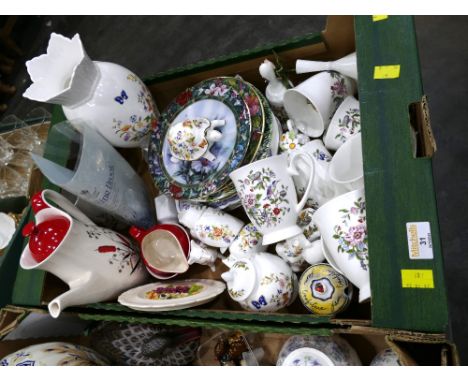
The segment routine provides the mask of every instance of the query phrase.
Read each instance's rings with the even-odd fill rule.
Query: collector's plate
[[[210,302],[224,291],[226,286],[223,282],[215,280],[203,279],[190,279],[186,280],[159,282],[148,284],[131,289],[125,292],[118,297],[118,302],[123,305],[135,310],[150,312],[157,312],[177,310],[189,308],[204,304]]]
[[[203,81],[187,89],[173,100],[159,118],[158,123],[152,134],[149,149],[149,169],[155,183],[161,193],[170,193],[177,199],[203,199],[220,189],[229,179],[228,174],[239,167],[248,151],[252,127],[249,108],[243,98],[233,86],[231,78],[216,78]],[[212,145],[209,151],[217,158],[211,162],[204,158],[193,161],[179,161],[175,163],[172,159],[166,136],[167,131],[172,124],[180,122],[188,118],[202,118],[213,119],[222,119],[226,121],[225,126],[217,128],[223,135],[222,139]]]

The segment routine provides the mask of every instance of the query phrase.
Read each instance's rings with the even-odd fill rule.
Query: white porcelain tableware
[[[316,240],[320,238],[320,233],[318,230],[317,226],[313,223],[312,218],[313,214],[315,213],[316,209],[309,207],[304,209],[299,213],[298,220],[298,225],[303,229],[303,233],[306,238],[311,242],[315,242]]]
[[[275,250],[278,255],[289,264],[294,272],[298,272],[304,269],[309,264],[315,264],[324,260],[323,252],[320,244],[318,245],[314,242],[310,242],[303,233],[276,244]]]
[[[329,201],[317,210],[312,218],[321,233],[324,245],[324,253],[328,262],[347,277],[353,284],[359,288],[359,302],[363,302],[369,299],[371,295],[369,272],[367,228],[366,221],[366,208],[365,204],[364,189],[349,192]]]
[[[333,361],[324,353],[316,349],[304,347],[305,348],[299,348],[293,351],[288,355],[286,356],[284,360],[280,366],[334,366]]]
[[[154,198],[154,201],[156,213],[156,219],[159,224],[163,224],[178,223],[178,212],[174,198],[168,194],[163,194]]]
[[[0,213],[0,250],[3,249],[8,246],[9,243],[15,232],[16,228],[15,221],[12,217],[5,213],[1,212]]]
[[[268,247],[262,244],[263,236],[261,232],[251,223],[247,223],[241,230],[229,247],[229,253],[232,255],[239,255],[257,252],[264,252],[266,249]]]
[[[320,137],[328,126],[332,116],[340,104],[347,95],[354,94],[355,89],[355,85],[353,80],[336,72],[323,72],[315,75],[293,88],[287,90],[284,96],[284,107],[289,117],[293,120],[296,127],[305,134],[311,137]]]
[[[169,148],[172,155],[171,160],[176,162],[181,160],[188,161],[193,161],[201,158],[205,158],[210,161],[217,159],[209,150],[212,144],[222,139],[222,133],[215,128],[226,125],[226,120],[210,120],[206,118],[190,118],[174,124],[170,126],[167,132],[166,138],[169,144]]]
[[[230,215],[219,209],[212,208],[189,202],[181,202],[179,205],[179,213],[178,215],[180,223],[189,228],[192,236],[208,246],[224,249],[228,248],[241,230],[244,225],[243,221]]]
[[[259,74],[269,83],[266,87],[265,92],[266,97],[270,103],[274,108],[283,108],[283,103],[284,95],[287,89],[287,88],[280,79],[276,76],[275,69],[275,65],[269,60],[265,59],[263,63],[259,66]]]
[[[29,346],[8,355],[0,360],[0,366],[104,366],[109,365],[109,361],[104,357],[93,350],[83,346],[62,342],[48,342]]]
[[[289,338],[284,344],[279,354],[277,361],[277,366],[281,366],[289,355],[297,349],[308,348],[317,350],[325,354],[325,356],[329,358],[335,366],[360,366],[361,362],[356,352],[346,340],[336,335],[330,336],[301,336],[297,335]]]
[[[211,301],[224,291],[226,287],[224,283],[217,280],[191,279],[179,280],[148,284],[134,288],[125,292],[118,297],[118,302],[123,305],[135,310],[150,312],[157,312],[179,310],[193,307],[207,303]]]
[[[329,175],[329,167],[332,159],[332,155],[325,147],[323,143],[320,139],[315,139],[305,144],[294,152],[307,154],[313,162],[315,170],[313,183],[308,193],[305,192],[307,187],[307,181],[310,175],[309,165],[300,158],[297,162],[298,174],[293,176],[293,179],[299,196],[302,197],[307,196],[307,205],[316,208],[327,201],[334,196],[334,190],[331,183]]]
[[[335,113],[324,136],[324,143],[327,148],[335,151],[351,137],[361,132],[361,125],[360,108],[359,101],[354,96],[350,95],[345,98]]]
[[[357,65],[356,52],[354,52],[337,60],[325,62],[323,61],[299,60],[296,61],[296,73],[300,74],[304,73],[326,71],[330,70],[339,72],[342,74],[357,80],[358,78]]]
[[[288,165],[288,154],[281,155],[268,158],[252,163],[234,171],[230,175],[246,213],[251,221],[263,235],[263,245],[275,243],[296,235],[302,232],[301,228],[297,226],[297,218],[308,197],[303,197],[301,201],[297,202],[296,190],[291,176],[299,174],[297,163],[300,157],[308,167],[308,182],[305,192],[306,196],[310,190],[314,179],[314,164],[310,157],[302,153],[296,153],[291,155],[290,165]]]
[[[387,348],[378,353],[373,359],[370,364],[370,366],[401,366],[401,363],[400,363],[398,354],[394,352],[391,348]]]
[[[329,169],[329,173],[330,183],[335,191],[335,196],[354,190],[364,188],[364,177],[361,134],[358,133],[345,142],[337,151],[330,162]]]
[[[239,303],[243,309],[253,311],[266,311],[273,312],[283,308],[291,304],[297,295],[297,278],[285,261],[277,256],[263,252],[244,255],[232,264],[229,271],[220,275],[227,284],[228,292],[231,298]]]
[[[279,147],[282,152],[291,152],[296,149],[302,146],[311,140],[307,135],[298,132],[294,126],[292,121],[288,119],[287,123],[288,129],[289,130],[281,134],[280,140]]]
[[[124,236],[114,231],[97,226],[62,195],[50,190],[45,190],[36,194],[31,200],[32,208],[35,214],[35,223],[31,222],[23,228],[23,234],[29,237],[29,242],[23,250],[20,260],[20,266],[25,270],[36,269],[48,271],[61,279],[70,286],[70,290],[55,298],[48,305],[49,313],[56,319],[64,309],[71,306],[100,302],[117,297],[121,292],[145,281],[148,275],[139,257],[138,249]],[[52,207],[49,201],[53,202],[61,208]]]
[[[145,85],[134,73],[123,67],[113,63],[92,61],[86,54],[78,33],[71,40],[53,32],[50,37],[47,53],[32,59],[26,62],[27,69],[33,83],[24,93],[24,97],[36,101],[62,105],[65,116],[70,120],[75,119],[82,119],[102,134],[112,145],[120,147],[138,147],[143,138],[148,134],[155,125],[158,113],[151,94]]]
[[[209,266],[212,271],[215,272],[215,263],[217,259],[220,251],[216,248],[211,248],[202,243],[191,240],[191,244],[190,255],[188,260],[188,264],[191,265],[196,263],[199,264]]]

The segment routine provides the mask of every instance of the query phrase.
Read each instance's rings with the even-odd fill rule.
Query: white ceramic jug
[[[23,250],[20,260],[20,266],[24,269],[39,269],[47,271],[60,278],[69,285],[70,290],[59,296],[49,303],[48,308],[52,317],[57,318],[63,309],[72,306],[100,302],[117,297],[120,293],[137,285],[144,283],[148,275],[140,259],[138,251],[133,245],[129,239],[114,231],[97,226],[63,196],[51,190],[44,190],[34,195],[31,201],[32,207],[35,214],[35,223],[29,223],[23,230],[23,234],[30,236],[30,241]],[[31,244],[39,234],[41,239],[34,241],[45,249],[54,248],[49,254],[39,254]],[[61,238],[58,225],[51,225],[58,220],[64,222]],[[41,232],[41,223],[52,223]],[[49,200],[54,202],[61,209],[51,206]]]
[[[26,63],[27,69],[33,83],[25,92],[23,96],[32,100],[62,105],[65,116],[69,119],[83,119],[96,129],[113,145],[119,147],[138,147],[142,141],[156,123],[158,113],[151,94],[145,85],[134,73],[119,65],[112,63],[92,61],[87,55],[78,34],[71,39],[55,33],[51,33],[47,53],[34,58]]]

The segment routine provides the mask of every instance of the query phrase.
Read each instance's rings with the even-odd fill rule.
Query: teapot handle
[[[297,162],[297,159],[302,158],[309,169],[309,179],[303,197],[300,201],[295,208],[298,214],[303,208],[309,197],[309,194],[312,187],[315,176],[315,163],[312,159],[307,153],[303,152],[298,152],[296,153],[292,153],[291,156],[290,165],[287,170],[290,175],[294,175],[296,176],[300,175],[296,162]]]
[[[47,200],[53,201],[58,206],[77,220],[84,224],[89,225],[95,225],[95,223],[84,214],[75,206],[67,199],[62,195],[52,190],[46,189],[39,192],[34,195],[31,200],[32,208],[35,214],[41,210],[45,208],[54,208]]]

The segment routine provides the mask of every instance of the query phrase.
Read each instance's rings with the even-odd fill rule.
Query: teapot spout
[[[67,308],[67,307],[81,305],[89,302],[92,295],[96,293],[95,283],[92,282],[90,276],[84,281],[80,280],[80,283],[70,284],[70,290],[57,297],[48,304],[48,308],[50,315],[54,318],[58,318],[63,310]]]

